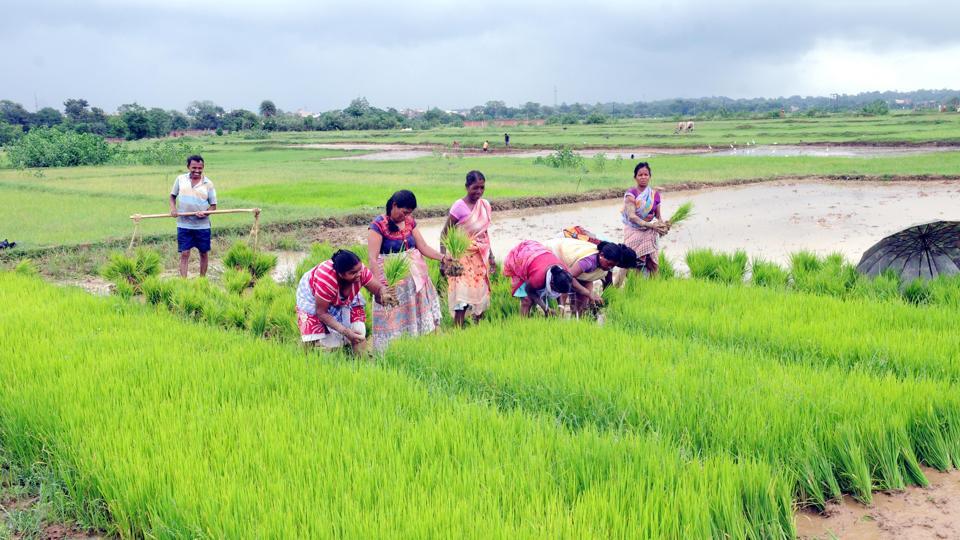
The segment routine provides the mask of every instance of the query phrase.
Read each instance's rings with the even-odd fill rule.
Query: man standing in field
[[[171,216],[177,216],[177,232],[178,250],[180,254],[179,267],[180,275],[186,278],[191,249],[196,248],[199,253],[200,267],[200,277],[206,276],[211,238],[211,226],[207,211],[216,210],[217,205],[215,189],[210,179],[203,175],[204,165],[203,157],[194,154],[186,160],[188,172],[178,176],[173,184],[169,200]]]

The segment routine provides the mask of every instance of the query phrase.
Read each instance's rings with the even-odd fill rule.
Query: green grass
[[[788,483],[771,466],[745,458],[684,456],[657,438],[607,434],[588,427],[573,432],[557,427],[551,418],[514,411],[499,412],[463,398],[446,398],[389,369],[308,358],[296,349],[183,322],[144,307],[57,289],[32,278],[0,273],[0,324],[6,331],[4,362],[0,363],[0,431],[3,446],[16,464],[49,462],[72,501],[100,501],[112,520],[107,529],[129,537],[221,536],[226,537],[625,537],[645,538],[792,537],[794,533]],[[71,312],[58,321],[57,332],[49,332],[50,313]]]
[[[380,141],[384,138],[446,138],[447,130],[433,132],[347,133],[282,133],[267,141],[250,141],[237,138],[203,139],[208,174],[217,187],[220,208],[261,206],[263,223],[283,222],[358,213],[375,214],[395,190],[406,188],[416,192],[420,207],[446,208],[463,193],[462,178],[465,170],[481,169],[488,178],[488,198],[495,199],[620,189],[632,184],[630,160],[606,159],[601,170],[589,159],[584,169],[557,169],[533,164],[533,158],[432,156],[408,161],[330,161],[325,158],[358,153],[335,150],[289,148],[289,143],[355,139]],[[132,232],[131,213],[166,213],[169,190],[181,166],[111,166],[32,170],[0,169],[0,194],[7,202],[8,211],[0,217],[0,231],[17,239],[23,248],[76,244],[123,238]],[[763,179],[801,175],[960,175],[960,151],[902,156],[849,158],[841,157],[667,156],[652,157],[655,186],[687,182],[714,182],[738,179]],[[755,129],[780,129],[789,132],[813,129],[835,130],[846,121],[866,134],[895,128],[900,137],[929,137],[949,129],[960,139],[960,115],[850,119],[812,122],[758,121]],[[558,127],[527,128],[543,146],[565,143],[573,136],[585,138],[589,144],[652,144],[652,129],[661,124],[645,121],[602,126],[576,126],[565,132]],[[172,220],[146,220],[140,225],[144,235],[172,233]],[[249,216],[216,216],[215,227],[250,224]],[[738,123],[717,123],[719,131],[734,129]],[[703,133],[711,133],[710,123],[703,123]]]
[[[853,142],[868,143],[960,141],[960,115],[928,113],[913,114],[897,112],[885,117],[860,117],[840,115],[823,118],[791,117],[780,119],[697,120],[695,133],[673,136],[676,123],[673,119],[641,119],[623,120],[601,125],[561,125],[475,128],[442,128],[424,131],[385,130],[379,131],[274,133],[269,141],[273,144],[296,143],[341,142],[429,144],[451,145],[454,140],[460,141],[464,147],[479,149],[484,140],[489,140],[495,151],[501,150],[504,131],[511,134],[511,148],[535,147],[552,148],[555,144],[582,147],[613,146],[628,147],[645,146],[717,146],[754,141],[758,144],[783,144],[825,142]],[[230,137],[222,142],[233,142]]]

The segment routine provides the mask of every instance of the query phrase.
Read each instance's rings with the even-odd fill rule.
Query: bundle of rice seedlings
[[[254,280],[259,280],[265,276],[276,267],[278,259],[276,255],[264,253],[260,253],[255,256],[248,269]]]
[[[789,280],[789,275],[787,271],[776,263],[768,262],[758,258],[753,260],[752,267],[752,275],[751,280],[754,285],[763,287],[780,288],[786,288]]]
[[[744,250],[739,250],[731,255],[726,255],[722,254],[718,255],[719,260],[718,271],[715,279],[721,282],[733,285],[743,283],[748,259],[747,255]]]
[[[447,275],[455,277],[461,275],[463,271],[463,267],[459,260],[464,256],[471,245],[471,241],[468,235],[459,227],[451,227],[446,230],[446,234],[442,241],[447,253],[453,260],[446,268]]]
[[[960,308],[960,275],[939,275],[928,283],[928,287],[930,294],[929,300],[931,304]]]
[[[14,272],[15,272],[21,275],[30,276],[35,276],[39,273],[38,269],[36,265],[31,259],[27,258],[20,261],[14,268]]]
[[[675,225],[685,220],[693,215],[693,203],[688,201],[688,202],[681,204],[671,217],[668,220],[671,225]]]
[[[173,283],[155,276],[151,276],[143,281],[141,288],[147,302],[154,305],[164,305],[169,304],[173,295]]]
[[[674,265],[664,252],[660,251],[658,255],[658,272],[655,276],[659,279],[672,279],[677,277],[677,271]]]
[[[855,291],[855,295],[873,300],[884,301],[902,301],[901,290],[902,287],[900,275],[891,269],[887,269],[879,275],[872,279],[863,279],[859,281]]]
[[[405,279],[410,275],[410,263],[405,253],[385,255],[383,262],[384,274],[388,287],[393,287]]]
[[[141,292],[141,285],[147,277],[159,275],[162,267],[160,255],[155,251],[140,247],[132,259],[119,252],[111,253],[109,262],[100,270],[102,276],[118,285],[122,282],[132,287],[135,295]],[[123,288],[118,290],[127,290]]]
[[[126,281],[121,280],[115,282],[113,288],[113,293],[117,296],[124,299],[129,299],[135,296],[136,292],[135,287]]]
[[[905,288],[902,294],[906,301],[918,305],[928,304],[930,301],[931,293],[927,282],[922,279],[915,279]]]
[[[224,266],[239,269],[249,269],[253,264],[257,254],[244,242],[235,242],[228,250],[224,257],[223,262]]]
[[[232,293],[238,295],[242,294],[246,288],[253,284],[253,277],[249,271],[245,269],[239,269],[228,267],[223,271],[222,278],[225,288]]]

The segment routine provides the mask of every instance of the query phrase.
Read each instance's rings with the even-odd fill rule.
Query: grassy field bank
[[[311,153],[324,151],[216,143],[205,150],[208,176],[216,183],[221,208],[261,207],[263,223],[289,222],[354,214],[376,214],[393,191],[405,188],[416,192],[420,208],[446,208],[463,193],[463,176],[471,169],[483,170],[488,179],[487,196],[493,200],[621,189],[631,185],[633,164],[627,160],[585,160],[585,168],[560,169],[534,164],[533,158],[485,157],[428,157],[406,161],[327,161]],[[120,239],[132,233],[132,213],[166,213],[169,190],[176,175],[183,171],[180,166],[110,166],[59,168],[38,171],[0,170],[0,194],[7,202],[7,212],[0,214],[0,235],[15,240],[25,249]],[[860,158],[717,156],[659,156],[652,159],[655,184],[666,185],[687,182],[717,182],[741,179],[762,179],[802,175],[837,175],[891,177],[902,175],[960,175],[960,151],[895,157]],[[173,233],[173,220],[143,221],[140,231],[146,235]],[[243,227],[252,224],[249,216],[217,216],[217,227]]]

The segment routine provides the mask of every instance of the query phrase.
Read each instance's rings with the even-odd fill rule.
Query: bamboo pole
[[[158,214],[135,214],[130,216],[130,219],[137,221],[141,219],[161,218],[178,217],[182,216],[186,217],[191,216],[195,216],[196,212],[188,212],[175,214],[170,213]],[[222,214],[239,213],[253,213],[259,215],[261,211],[259,208],[250,208],[248,209],[237,209],[215,210],[204,212],[208,215]]]

